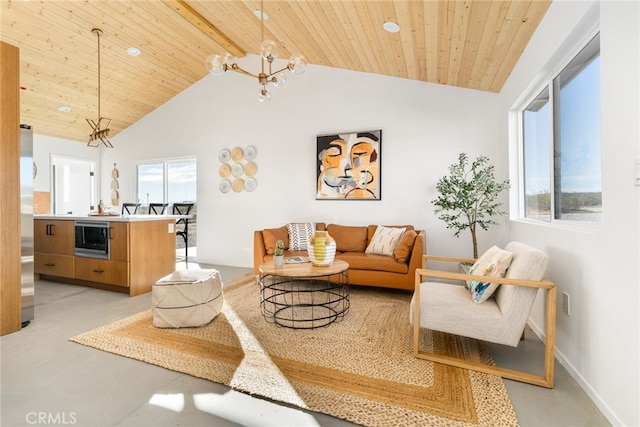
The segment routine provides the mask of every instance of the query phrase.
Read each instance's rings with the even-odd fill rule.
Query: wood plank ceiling
[[[36,133],[87,143],[91,130],[85,118],[97,119],[97,61],[98,39],[90,30],[96,26],[104,31],[100,38],[101,68],[101,115],[111,118],[111,138],[206,75],[204,60],[212,53],[232,52],[240,58],[247,53],[257,54],[260,42],[260,20],[253,12],[260,8],[260,0],[130,0],[126,1],[0,0],[0,39],[21,49],[21,122],[33,125]],[[305,0],[289,1],[265,0],[264,7],[266,15],[264,37],[277,41],[282,59],[300,52],[313,64],[493,92],[499,92],[552,0],[479,1],[435,0]],[[396,22],[401,27],[399,33],[387,33],[381,26],[386,21]],[[142,51],[137,58],[126,54],[131,45]],[[67,114],[57,110],[62,104],[72,108]]]

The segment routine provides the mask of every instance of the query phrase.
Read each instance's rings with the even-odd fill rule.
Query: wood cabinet
[[[109,259],[101,259],[75,255],[75,231],[73,219],[65,220],[35,219],[34,226],[35,272],[51,280],[63,281],[67,283],[98,287],[128,293],[131,297],[150,291],[153,284],[160,278],[175,271],[175,219],[159,218],[151,220],[130,222],[124,221],[109,221]]]
[[[130,223],[121,223],[111,222],[109,231],[110,241],[110,260],[117,261],[129,261],[129,235]]]
[[[162,221],[149,221],[130,224],[129,237],[130,295],[134,295],[151,291],[152,285],[159,279],[175,271],[176,263],[176,245],[175,220],[164,220]]]
[[[39,274],[51,275],[55,276],[73,278],[74,276],[74,256],[59,255],[44,253],[34,253],[34,273]]]
[[[128,271],[129,263],[120,261],[105,260],[93,258],[80,257],[76,257],[75,264],[75,278],[89,281],[102,283],[124,287],[128,287]]]
[[[65,220],[34,220],[34,272],[37,274],[43,274],[73,278],[74,276],[74,222]]]
[[[2,200],[0,204],[0,329],[0,336],[21,330],[21,240],[20,231],[21,227],[20,204],[20,136],[19,132],[20,104],[20,96],[19,49],[0,40],[0,182],[2,186]]]
[[[74,255],[74,222],[63,220],[34,220],[34,252],[59,254],[64,255]]]

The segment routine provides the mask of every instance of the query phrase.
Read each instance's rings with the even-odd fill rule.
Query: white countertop
[[[37,214],[33,217],[35,221],[39,219],[50,220],[61,220],[84,221],[98,221],[103,222],[107,221],[114,222],[130,222],[153,221],[172,219],[175,220],[182,218],[192,218],[192,215],[150,215],[146,214],[124,215],[85,215],[85,216],[61,214],[56,215],[46,214]]]

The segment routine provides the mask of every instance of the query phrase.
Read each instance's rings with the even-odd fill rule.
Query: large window
[[[523,144],[524,214],[526,218],[541,220],[600,221],[602,213],[600,107],[600,51],[598,34],[552,79],[522,111],[521,130]]]
[[[137,164],[137,192],[138,198],[144,206],[148,206],[148,203],[159,203],[192,202],[196,202],[196,160],[192,158],[186,159],[175,159]]]

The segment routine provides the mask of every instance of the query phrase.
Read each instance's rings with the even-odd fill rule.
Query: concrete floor
[[[35,320],[21,331],[0,338],[1,369],[0,374],[1,393],[0,422],[2,426],[61,425],[100,426],[349,426],[353,424],[326,415],[308,412],[239,393],[218,384],[69,342],[70,337],[150,308],[151,293],[130,298],[123,294],[45,281],[35,281]],[[552,390],[505,380],[521,426],[606,426],[610,424],[562,366],[556,363],[556,387]],[[518,348],[518,358],[527,361],[538,358],[542,345],[530,332],[525,343]],[[251,270],[245,268],[202,265],[202,268],[217,268],[225,282]],[[493,355],[499,363],[512,357],[506,350],[496,348]],[[189,268],[198,268],[197,264],[190,264]]]

